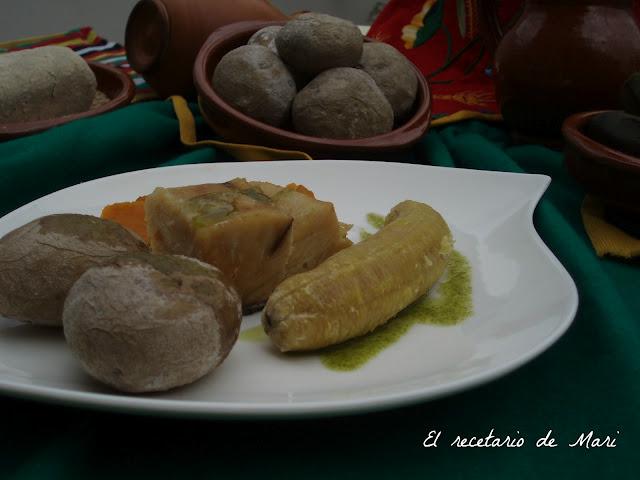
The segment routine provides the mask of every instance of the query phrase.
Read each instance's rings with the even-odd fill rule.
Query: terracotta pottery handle
[[[485,44],[492,54],[493,55],[504,35],[498,16],[498,11],[497,6],[498,0],[478,0],[478,6],[480,30],[482,36]]]

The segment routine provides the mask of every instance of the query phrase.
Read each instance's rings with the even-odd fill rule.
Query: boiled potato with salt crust
[[[260,45],[268,48],[272,51],[277,54],[278,53],[277,48],[275,44],[275,39],[278,33],[282,27],[276,25],[274,26],[268,26],[263,28],[259,30],[250,37],[247,43],[249,45]]]
[[[292,108],[293,125],[296,131],[311,136],[336,139],[354,139],[368,137],[389,132],[393,129],[394,116],[392,107],[372,78],[362,70],[351,68],[335,68],[323,72],[314,79],[295,97]]]
[[[391,45],[378,42],[369,42],[364,44],[362,57],[360,62],[362,69],[372,77],[391,105],[397,122],[405,120],[410,113],[416,97],[418,85],[418,78],[409,60]]]
[[[295,81],[291,73],[279,57],[268,48],[260,45],[245,45],[235,49],[224,55],[216,67],[212,79],[212,85],[217,94],[233,107],[251,117],[273,126],[279,126],[288,121],[291,103],[297,91]]]
[[[109,264],[87,270],[72,287],[64,305],[63,321],[65,337],[72,351],[87,372],[96,379],[120,391],[133,393],[163,391],[193,382],[210,372],[225,359],[237,339],[241,320],[241,304],[239,296],[217,268],[189,257],[166,255],[134,254],[117,258]]]
[[[363,37],[358,27],[351,22],[343,19],[320,13],[307,13],[297,16],[285,24],[276,36],[275,43],[280,57],[297,72],[309,75],[315,75],[325,70],[340,67],[356,67],[362,55]]]
[[[88,215],[74,214],[56,214],[39,218],[10,232],[0,239],[0,315],[34,324],[61,326],[63,305],[67,293],[73,284],[88,268],[103,264],[118,255],[133,252],[144,252],[148,250],[144,242],[117,223]]]

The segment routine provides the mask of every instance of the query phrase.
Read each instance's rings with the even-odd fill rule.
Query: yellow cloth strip
[[[98,54],[94,53],[91,57],[90,61],[95,62],[99,62],[104,59],[106,58],[108,59],[112,58],[125,57],[126,53],[120,54],[122,55],[117,55],[112,51],[108,51]]]
[[[191,112],[185,99],[180,96],[170,96],[179,124],[181,142],[189,147],[213,146],[224,150],[238,160],[245,161],[268,160],[312,160],[312,157],[303,152],[287,150],[283,150],[260,146],[244,144],[239,144],[209,140],[204,140],[198,141],[196,137],[196,129],[195,120]]]
[[[596,252],[599,257],[610,255],[629,259],[635,257],[640,256],[640,239],[634,237],[615,226],[608,223],[604,218],[604,207],[601,201],[594,197],[586,196],[583,202],[581,210],[583,222],[587,233]]]
[[[493,121],[500,121],[504,118],[499,114],[487,114],[479,112],[467,110],[462,110],[452,114],[436,119],[431,122],[431,126],[440,126],[457,122],[465,120],[474,119]]]
[[[88,45],[87,40],[79,38],[73,38],[68,40],[55,43],[56,44],[52,46],[63,46],[70,47],[78,45],[87,45],[87,47],[93,46],[89,44]]]
[[[89,43],[93,43],[97,37],[97,33],[92,29],[91,29],[87,37],[86,41]]]
[[[9,49],[22,45],[27,45],[34,44],[57,37],[63,37],[70,32],[61,32],[59,33],[49,34],[27,37],[15,40],[11,40],[3,42],[0,42],[0,48]],[[54,45],[64,45],[66,46],[79,44],[90,43],[96,39],[97,35],[94,30],[90,30],[86,38],[77,38],[71,39],[65,42],[57,43]]]
[[[15,40],[11,40],[3,42],[0,42],[0,48],[6,49],[10,49],[23,44],[32,44],[39,43],[45,40],[58,36],[63,36],[65,33],[58,33],[56,34],[51,34],[27,37]]]

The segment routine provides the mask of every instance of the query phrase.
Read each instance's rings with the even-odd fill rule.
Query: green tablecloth
[[[186,478],[343,478],[561,478],[640,478],[640,263],[596,258],[584,231],[579,212],[583,192],[564,172],[561,154],[538,146],[511,146],[503,129],[476,121],[449,126],[429,133],[406,160],[445,166],[548,174],[554,179],[535,213],[536,228],[573,277],[579,289],[580,305],[574,324],[562,339],[537,359],[504,378],[460,394],[406,408],[365,415],[315,420],[277,421],[205,421],[139,417],[54,406],[0,396],[0,478],[157,478],[171,476]],[[0,215],[48,192],[99,176],[162,165],[218,161],[226,158],[211,149],[185,151],[179,141],[176,121],[170,103],[156,102],[140,104],[96,118],[81,121],[32,137],[0,144]],[[527,440],[523,448],[451,448],[455,436],[486,436],[493,428],[495,437],[522,436]],[[598,437],[615,436],[616,448],[570,448],[568,444],[591,429]],[[552,429],[557,448],[535,448],[535,441]],[[429,430],[442,430],[438,448],[422,447]]]

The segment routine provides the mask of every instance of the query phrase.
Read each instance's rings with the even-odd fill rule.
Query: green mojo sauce
[[[240,333],[239,338],[241,340],[252,342],[260,342],[269,338],[264,331],[262,325],[258,325],[244,330]]]
[[[326,348],[320,352],[321,362],[326,368],[337,371],[352,371],[361,367],[381,352],[395,343],[416,324],[426,324],[442,326],[456,325],[473,313],[472,297],[471,268],[466,257],[457,250],[453,250],[446,270],[442,280],[434,289],[400,312],[395,317],[366,335]],[[255,342],[262,341],[268,338],[260,325],[241,332],[240,339]],[[384,226],[384,216],[371,213],[367,215],[367,223],[376,230]],[[373,234],[361,229],[361,241]]]
[[[385,217],[381,215],[373,213],[368,213],[366,217],[367,219],[367,223],[376,230],[378,230],[384,226]],[[364,229],[360,229],[360,241],[364,240],[369,237],[373,234]]]
[[[325,349],[321,355],[322,364],[329,369],[339,371],[349,371],[354,370],[362,366],[378,354],[396,342],[417,323],[444,326],[456,325],[472,314],[471,270],[467,258],[455,249],[451,255],[445,277],[437,289],[436,296],[431,293],[424,296],[403,310],[395,317],[368,334]]]

